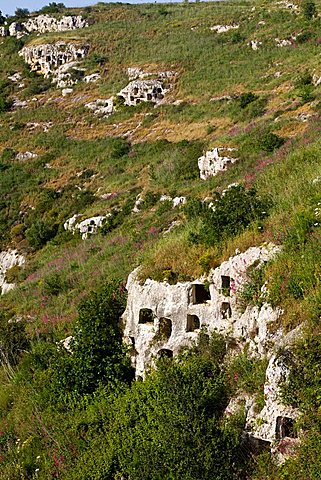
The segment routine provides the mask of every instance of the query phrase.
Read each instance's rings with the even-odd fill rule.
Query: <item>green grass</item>
[[[307,20],[270,2],[234,0],[229,2],[168,4],[99,4],[85,11],[94,24],[82,31],[29,36],[21,41],[5,37],[0,45],[0,96],[10,100],[16,97],[28,100],[28,108],[0,112],[0,248],[15,247],[28,256],[25,269],[8,272],[19,284],[17,289],[0,298],[0,311],[6,313],[5,319],[14,315],[23,316],[25,327],[13,340],[32,342],[15,366],[3,363],[0,370],[0,479],[34,478],[35,469],[40,467],[42,478],[75,478],[72,472],[79,456],[78,473],[92,452],[99,452],[101,462],[110,461],[95,439],[104,437],[102,416],[111,406],[102,392],[91,398],[83,397],[78,405],[69,405],[66,410],[55,403],[46,386],[50,379],[48,362],[57,342],[74,331],[79,303],[91,290],[96,291],[111,278],[119,278],[124,281],[131,270],[141,264],[143,276],[162,280],[169,275],[180,281],[197,277],[235,252],[266,241],[283,245],[282,253],[249,286],[246,301],[252,303],[263,281],[267,281],[270,302],[284,311],[281,321],[286,330],[305,322],[310,335],[320,336],[320,220],[315,211],[321,198],[321,171],[320,115],[321,87],[304,86],[303,75],[321,75],[319,35],[320,19]],[[266,218],[249,223],[243,231],[221,239],[214,239],[191,244],[192,234],[205,228],[201,218],[188,218],[185,207],[172,209],[170,203],[159,203],[160,195],[185,196],[191,201],[213,197],[234,182],[256,190],[259,197],[271,199]],[[54,86],[31,74],[17,53],[24,44],[53,42],[62,38],[90,43],[90,53],[83,63],[88,73],[100,71],[102,79],[96,84],[77,83],[71,96],[63,98]],[[96,118],[84,105],[89,101],[114,95],[128,83],[127,70],[132,65],[156,71],[174,70],[178,73],[166,103],[155,108],[150,105],[126,108],[107,118]],[[203,151],[216,146],[236,147],[239,160],[225,172],[205,181],[199,179],[197,160]],[[85,241],[64,231],[63,223],[76,212],[88,216],[119,212],[112,226]],[[260,395],[264,369],[244,356],[235,361],[233,368],[240,378],[238,387]],[[308,396],[311,415],[307,440],[301,455],[312,455],[311,437],[318,426],[313,417],[318,408],[316,387]],[[266,477],[258,462],[254,478],[291,478],[295,462],[281,471],[265,464]],[[211,25],[240,23],[240,30],[219,34],[210,31]],[[33,226],[42,222],[55,233],[41,239]],[[300,35],[291,47],[277,48],[275,38],[288,38]],[[16,153],[26,151],[37,152],[38,158],[22,162],[16,159]],[[138,193],[146,200],[138,214],[130,213]],[[22,72],[21,88],[6,78],[17,71]],[[301,478],[318,478],[306,463]],[[246,44],[253,39],[263,42],[258,51],[254,51]],[[213,96],[232,95],[231,101],[210,101]],[[306,123],[295,119],[301,113],[313,114]],[[181,224],[164,234],[174,220]],[[9,334],[6,325],[1,323],[0,334]],[[46,133],[42,128],[48,121],[52,124]],[[317,364],[310,356],[304,365]],[[40,123],[36,129],[30,128],[29,122]],[[251,93],[253,101],[244,106]],[[104,194],[111,194],[109,199],[100,198]],[[78,14],[84,9],[69,10]],[[278,138],[284,145],[273,143]]]

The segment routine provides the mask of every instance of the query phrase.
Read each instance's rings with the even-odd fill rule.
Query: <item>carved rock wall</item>
[[[33,45],[24,47],[19,53],[23,58],[25,62],[30,66],[31,70],[42,74],[47,77],[63,65],[79,60],[80,60],[86,56],[89,50],[89,45],[85,45],[70,43],[66,43],[61,41],[54,44],[49,44]]]
[[[279,248],[272,245],[267,245],[260,247],[252,247],[245,252],[232,257],[210,273],[209,277],[191,282],[178,283],[174,285],[147,279],[143,285],[139,285],[137,269],[130,274],[127,283],[128,297],[126,310],[123,316],[125,341],[132,345],[132,358],[136,371],[136,376],[142,376],[147,366],[153,363],[153,359],[163,353],[170,355],[176,355],[183,346],[191,345],[197,338],[200,328],[205,327],[210,332],[215,330],[231,337],[241,345],[249,344],[249,350],[254,355],[262,356],[267,353],[271,343],[276,342],[282,332],[270,333],[268,329],[269,324],[276,321],[280,314],[280,310],[273,310],[270,305],[264,304],[262,308],[254,307],[249,307],[242,313],[238,308],[236,295],[246,278],[246,271],[249,266],[255,264],[259,265],[268,260],[278,252]],[[209,285],[208,290],[204,283],[206,279]]]

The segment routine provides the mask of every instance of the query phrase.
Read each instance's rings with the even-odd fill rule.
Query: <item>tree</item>
[[[46,14],[55,13],[59,13],[63,11],[66,8],[64,4],[62,3],[61,3],[52,2],[45,6],[40,10],[40,13]]]
[[[127,349],[122,342],[122,333],[120,327],[120,317],[124,310],[126,302],[124,287],[117,281],[110,281],[97,291],[90,294],[82,301],[78,309],[79,314],[71,345],[72,353],[62,350],[55,361],[53,376],[56,390],[78,395],[90,394],[100,387],[109,386],[112,390],[119,382],[130,383],[133,377],[133,373],[127,354]]]
[[[105,453],[90,466],[92,478],[129,478],[133,480],[174,480],[232,480],[238,478],[241,455],[237,455],[239,446],[241,427],[223,420],[223,414],[229,398],[230,389],[227,376],[222,366],[226,343],[218,336],[212,341],[203,343],[203,348],[191,350],[174,359],[163,359],[158,362],[157,370],[148,374],[144,382],[136,382],[109,407],[107,424],[103,436],[99,441]],[[87,466],[88,457],[85,461]]]
[[[15,17],[19,19],[23,19],[27,17],[29,14],[29,10],[26,8],[17,8],[15,11]]]

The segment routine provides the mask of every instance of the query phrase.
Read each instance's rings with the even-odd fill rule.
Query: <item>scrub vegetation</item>
[[[320,445],[321,241],[321,49],[321,2],[303,1],[294,11],[281,2],[236,0],[213,3],[129,4],[99,2],[93,7],[65,9],[62,3],[50,3],[41,13],[84,15],[91,26],[81,30],[28,35],[21,38],[0,37],[0,250],[15,249],[26,255],[26,265],[8,270],[6,279],[18,287],[0,297],[0,479],[129,480],[291,480],[316,480],[320,478]],[[286,402],[301,409],[304,432],[297,457],[288,459],[283,466],[275,466],[266,454],[260,456],[247,451],[242,441],[243,415],[223,415],[230,398],[240,390],[256,395],[260,404],[264,403],[262,388],[266,363],[248,358],[245,351],[231,360],[225,353],[225,339],[215,335],[184,352],[173,360],[161,359],[144,381],[134,380],[128,349],[123,345],[119,320],[126,304],[125,280],[132,269],[141,264],[141,277],[174,282],[198,278],[234,254],[265,242],[282,246],[281,253],[262,268],[248,272],[248,280],[239,296],[240,309],[261,304],[264,285],[264,300],[283,311],[280,321],[287,331],[303,323],[303,337],[287,360],[291,374],[282,392]],[[31,72],[18,53],[24,45],[50,43],[58,40],[87,42],[91,49],[82,63],[87,75],[99,72],[102,78],[96,83],[77,82],[71,94],[64,97],[51,81]],[[147,71],[176,71],[171,89],[158,107],[146,102],[133,107],[120,106],[110,117],[96,116],[84,105],[99,98],[110,98],[128,84],[127,67],[139,67]],[[213,147],[235,148],[236,163],[206,181],[199,179],[198,158]],[[64,229],[64,223],[76,213],[84,217],[107,216],[103,227],[87,239]],[[239,28],[217,34],[210,26],[238,24]],[[173,207],[174,197],[186,197],[186,203]],[[18,71],[22,77],[17,83],[8,78]],[[36,156],[22,159],[18,153],[33,152]],[[132,212],[139,195],[142,201],[137,212]],[[17,107],[16,99],[28,102],[24,108]],[[69,350],[61,343],[71,335]],[[255,51],[250,41],[261,42]],[[287,40],[286,46],[277,46],[280,40]]]

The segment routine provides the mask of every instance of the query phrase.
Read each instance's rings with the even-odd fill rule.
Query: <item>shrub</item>
[[[16,321],[15,318],[11,318],[1,310],[0,313],[0,363],[8,365],[17,364],[23,352],[29,348],[29,341],[25,329],[25,323],[22,321]]]
[[[145,382],[135,382],[130,390],[116,399],[108,414],[109,426],[106,428],[104,454],[100,459],[101,465],[92,465],[95,477],[96,472],[103,478],[124,478],[129,477],[136,480],[153,479],[169,480],[173,479],[188,480],[198,479],[207,480],[217,479],[224,480],[232,480],[238,478],[240,465],[244,460],[244,455],[238,455],[239,451],[241,430],[240,425],[224,422],[223,413],[228,401],[229,391],[228,381],[222,367],[221,343],[215,348],[217,341],[212,342],[206,335],[207,340],[200,349],[184,354],[176,360],[164,359],[159,361],[157,370],[147,376]]]
[[[301,7],[302,11],[302,15],[303,15],[305,19],[310,20],[314,17],[317,16],[317,10],[315,2],[312,0],[303,0]]]
[[[29,10],[26,8],[16,8],[15,13],[15,17],[18,19],[25,19],[29,14]]]
[[[43,220],[36,220],[34,224],[29,228],[25,231],[25,236],[29,243],[31,247],[35,249],[39,249],[43,246],[56,235],[58,229],[57,225],[51,223]]]
[[[16,265],[6,271],[6,273],[5,277],[7,282],[10,283],[14,283],[18,282],[21,278],[22,274],[21,276],[22,269],[20,266]]]
[[[7,98],[2,95],[0,95],[0,113],[6,112],[10,110],[12,106],[13,101]]]
[[[64,4],[62,3],[50,2],[52,3],[50,3],[42,8],[39,12],[43,14],[59,13],[63,11],[66,8]]]
[[[307,42],[313,38],[313,33],[309,31],[305,31],[301,33],[299,33],[296,37],[296,43],[299,44],[303,44]]]
[[[256,137],[256,142],[257,148],[264,151],[264,152],[271,153],[275,150],[279,148],[284,142],[284,139],[272,132],[262,130],[264,131],[259,132]]]
[[[189,201],[186,208],[187,217],[191,219],[194,218],[199,218],[202,223],[199,232],[190,237],[191,242],[203,242],[209,245],[219,243],[227,238],[238,234],[256,220],[261,220],[266,217],[270,203],[267,199],[262,199],[257,196],[255,189],[246,190],[243,186],[239,185],[230,188],[222,195],[217,194],[217,199],[215,203],[215,209],[209,208],[207,204],[196,200]]]
[[[238,100],[239,104],[241,109],[243,109],[256,100],[257,100],[258,96],[251,92],[248,92],[241,94]]]
[[[265,276],[265,265],[259,266],[254,264],[248,268],[246,274],[246,281],[238,291],[238,304],[244,309],[249,305],[253,305],[262,306],[266,296],[263,295],[262,288],[264,284]]]
[[[120,382],[129,383],[132,378],[132,371],[126,353],[126,349],[122,342],[122,333],[120,327],[120,317],[124,310],[126,302],[124,287],[118,281],[111,281],[97,291],[90,294],[81,303],[78,309],[79,315],[73,337],[74,339],[71,346],[72,354],[61,349],[53,369],[53,388],[57,396],[61,398],[65,393],[75,395],[91,394],[101,385],[107,386],[111,389]]]
[[[67,291],[70,287],[69,283],[64,277],[63,279],[62,273],[57,272],[53,272],[48,276],[44,279],[43,287],[44,293],[48,295],[55,296],[59,295],[59,294]]]

